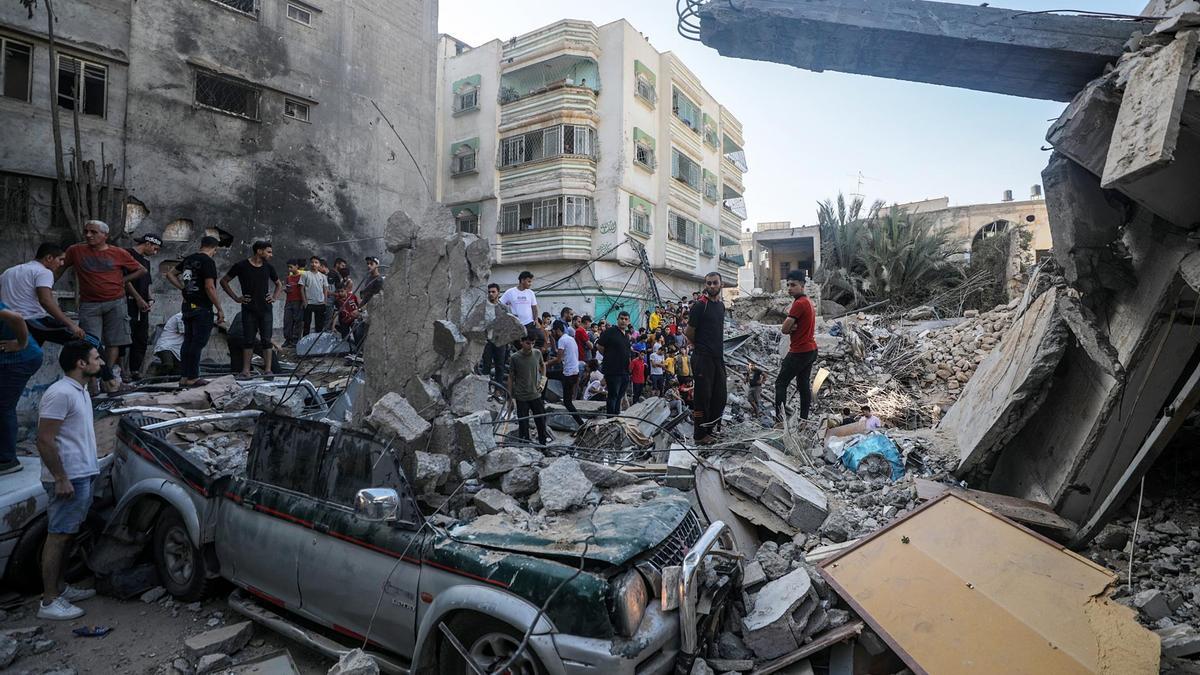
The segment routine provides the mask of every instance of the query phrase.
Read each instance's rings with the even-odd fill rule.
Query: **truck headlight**
[[[630,570],[614,581],[611,586],[614,626],[619,634],[626,637],[630,637],[635,634],[645,612],[649,599],[649,594],[645,583],[640,574],[635,570]]]

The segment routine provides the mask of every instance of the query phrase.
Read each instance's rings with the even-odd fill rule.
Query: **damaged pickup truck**
[[[490,673],[510,660],[508,673],[686,673],[702,645],[711,638],[742,573],[727,526],[718,521],[704,528],[684,493],[650,484],[629,485],[606,496],[605,502],[557,517],[553,528],[496,527],[496,519],[459,522],[422,514],[396,453],[371,436],[319,422],[246,411],[164,421],[132,414],[121,420],[113,478],[118,503],[106,532],[124,542],[148,543],[163,584],[179,600],[201,598],[219,576],[239,587],[229,598],[233,608],[258,622],[334,657],[364,643],[385,672]],[[245,433],[245,461],[200,462],[184,445],[198,433]]]

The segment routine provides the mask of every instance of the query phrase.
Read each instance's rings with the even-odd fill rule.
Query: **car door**
[[[233,479],[222,493],[216,521],[216,551],[223,571],[231,580],[267,601],[291,609],[301,608],[303,604],[298,581],[299,563],[302,555],[310,550],[315,537],[313,528],[318,505],[312,493],[316,480],[319,457],[328,440],[328,427],[318,423],[267,415],[258,418],[248,457],[246,476]]]
[[[306,614],[344,634],[368,640],[407,658],[412,656],[416,634],[416,610],[422,548],[421,517],[395,453],[365,435],[342,430],[323,458],[316,495],[319,499],[314,542],[300,557],[299,583]],[[361,519],[354,511],[354,496],[360,488],[394,488],[400,496],[400,510],[394,522],[372,522]]]

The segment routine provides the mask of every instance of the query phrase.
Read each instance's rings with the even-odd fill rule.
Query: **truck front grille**
[[[658,545],[647,559],[660,572],[664,567],[681,564],[688,551],[697,541],[704,532],[698,517],[690,510],[678,527],[662,542]]]

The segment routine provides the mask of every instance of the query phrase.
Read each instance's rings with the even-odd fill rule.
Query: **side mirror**
[[[374,522],[394,521],[397,517],[399,506],[399,496],[396,490],[389,488],[369,488],[360,490],[356,493],[354,510],[356,515],[361,519]]]

